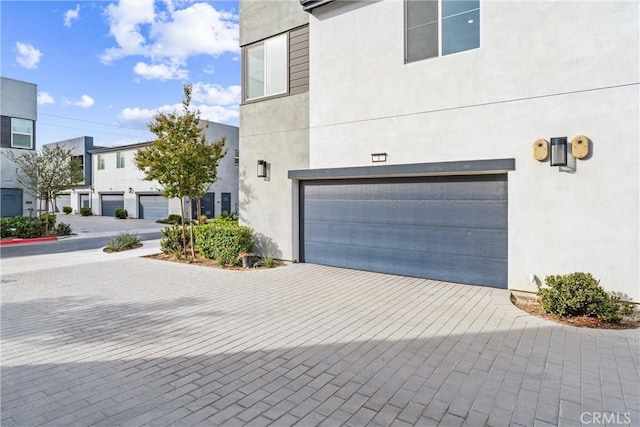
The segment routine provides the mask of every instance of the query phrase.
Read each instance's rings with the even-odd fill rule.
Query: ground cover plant
[[[110,252],[118,252],[130,249],[133,249],[142,246],[138,235],[134,233],[123,232],[118,234],[109,240],[106,247],[105,251]]]

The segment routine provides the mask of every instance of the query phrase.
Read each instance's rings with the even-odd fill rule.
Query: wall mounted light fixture
[[[262,178],[268,177],[267,176],[267,161],[263,160],[258,160],[257,163],[257,177]]]
[[[131,187],[129,187],[128,190],[129,193],[132,194],[134,193],[134,189]]]
[[[554,137],[550,139],[550,166],[567,166],[567,137]]]
[[[373,153],[371,154],[372,158],[372,162],[376,163],[377,162],[386,162],[387,158],[387,153]]]

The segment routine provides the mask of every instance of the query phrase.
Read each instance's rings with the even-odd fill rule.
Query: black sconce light
[[[129,193],[132,194],[134,193],[134,189],[131,187],[129,187],[128,190]]]
[[[567,137],[554,137],[550,139],[550,166],[567,166]]]
[[[386,162],[387,158],[387,153],[373,153],[371,154],[372,158],[372,162]]]
[[[258,160],[257,163],[257,177],[261,178],[265,178],[267,175],[267,162],[264,160]]]

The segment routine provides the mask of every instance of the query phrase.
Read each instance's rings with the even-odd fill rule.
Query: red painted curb
[[[41,238],[37,238],[17,239],[0,241],[0,246],[20,244],[36,243],[43,242],[52,241],[56,241],[58,237],[39,237]]]

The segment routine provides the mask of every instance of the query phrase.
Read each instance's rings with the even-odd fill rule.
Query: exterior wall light
[[[266,178],[267,176],[267,161],[263,160],[258,160],[257,163],[257,177],[262,178]]]
[[[550,139],[550,166],[567,166],[567,137],[554,137]]]
[[[377,162],[386,162],[387,160],[387,153],[373,153],[371,154],[372,158],[372,162],[376,163]]]
[[[128,190],[129,193],[132,194],[134,193],[134,189],[131,187],[129,187]]]

